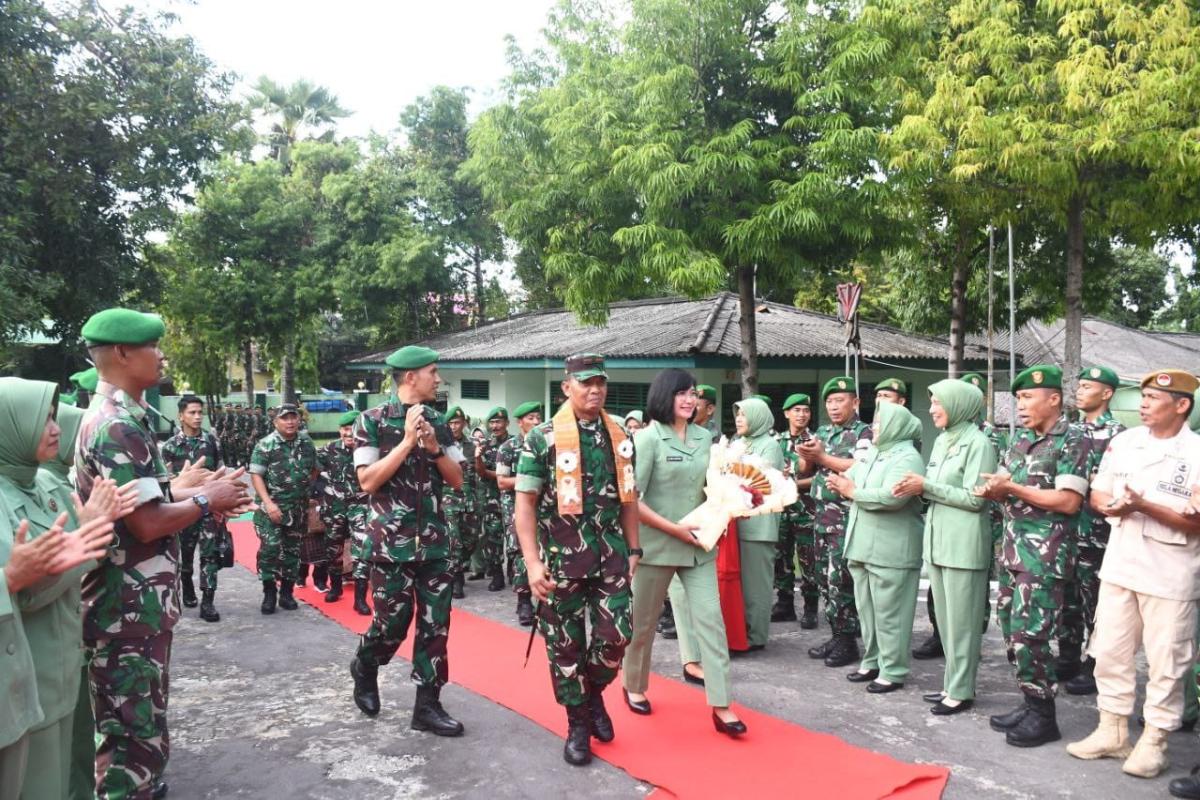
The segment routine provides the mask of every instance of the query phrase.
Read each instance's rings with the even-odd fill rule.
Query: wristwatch
[[[627,552],[629,556],[633,556],[642,557],[644,554],[643,549],[639,547],[635,548],[628,548]]]
[[[444,447],[439,447],[437,451],[429,454],[429,458],[436,461],[445,455],[445,451]]]
[[[208,498],[202,494],[197,494],[192,496],[191,500],[201,509],[201,519],[205,518],[211,515]]]

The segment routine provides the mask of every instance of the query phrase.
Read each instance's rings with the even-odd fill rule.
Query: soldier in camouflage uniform
[[[527,575],[517,539],[514,524],[516,466],[524,441],[530,430],[542,422],[542,405],[531,401],[519,405],[514,412],[518,425],[518,433],[504,442],[497,452],[496,461],[497,482],[500,492],[505,527],[506,555],[509,566],[509,577],[517,597],[516,612],[519,624],[526,627],[533,625],[534,615]]]
[[[220,568],[218,549],[220,532],[220,523],[211,515],[180,532],[182,597],[183,605],[190,608],[197,605],[193,579],[196,546],[200,546],[201,592],[200,617],[207,622],[216,622],[221,619],[213,604],[217,587],[217,574]],[[202,431],[204,404],[200,398],[193,395],[184,395],[178,402],[180,429],[161,448],[162,455],[169,471],[173,477],[187,464],[202,463],[205,469],[215,471],[222,465],[219,445],[212,433]]]
[[[976,492],[1003,504],[1006,523],[1001,551],[1000,588],[997,615],[1025,702],[1012,713],[990,717],[993,729],[1006,732],[1006,741],[1013,746],[1032,747],[1061,739],[1056,720],[1055,698],[1057,678],[1051,644],[1059,629],[1064,584],[1073,572],[1076,553],[1076,517],[1089,486],[1088,446],[1081,430],[1071,425],[1063,414],[1060,368],[1039,363],[1019,373],[1012,383],[1023,428],[1019,430],[1000,460],[1001,470]]]
[[[817,628],[817,608],[821,583],[818,578],[813,518],[815,503],[810,492],[812,479],[795,475],[799,462],[796,450],[798,444],[810,438],[811,400],[807,394],[797,393],[786,398],[782,408],[790,428],[778,437],[789,468],[795,476],[799,491],[798,501],[784,510],[781,522],[775,567],[775,586],[777,601],[771,612],[771,622],[796,621],[794,602],[797,558],[800,566],[801,593],[804,603],[801,627],[805,629]]]
[[[465,458],[460,465],[463,472],[463,485],[457,489],[445,489],[444,504],[448,530],[451,538],[452,558],[452,597],[458,599],[465,598],[465,572],[479,541],[476,511],[477,478],[475,470],[475,443],[473,438],[464,434],[468,419],[460,407],[452,406],[446,412],[445,419],[454,441]]]
[[[568,357],[562,389],[567,399],[553,419],[528,433],[517,467],[516,525],[532,593],[539,601],[539,626],[546,643],[555,698],[567,709],[568,731],[563,755],[568,764],[581,765],[591,761],[590,736],[608,743],[615,735],[601,692],[615,678],[631,634],[631,573],[640,557],[637,498],[633,444],[616,422],[602,411],[607,394],[607,377],[602,356],[587,354]],[[591,612],[591,640],[587,638],[583,617]]]
[[[443,420],[427,404],[435,400],[438,383],[437,353],[425,347],[408,346],[393,353],[385,362],[393,369],[396,396],[361,415],[355,427],[355,461],[361,486],[370,496],[367,535],[374,609],[372,623],[362,637],[350,670],[354,683],[354,700],[359,709],[371,717],[379,713],[378,667],[391,661],[416,616],[412,678],[417,687],[411,727],[441,736],[460,736],[465,729],[442,708],[439,692],[448,679],[448,643],[451,603],[451,546],[442,503],[445,487],[462,488],[461,454]]]
[[[353,461],[355,443],[353,427],[359,415],[357,411],[348,411],[338,419],[339,437],[317,451],[320,493],[319,513],[326,527],[326,566],[329,583],[324,602],[331,603],[340,599],[343,589],[343,550],[348,539],[356,538],[365,530],[366,504],[367,499],[360,489]]]
[[[263,585],[264,597],[260,609],[263,614],[274,614],[277,600],[279,607],[288,610],[298,609],[292,590],[299,573],[301,538],[306,534],[308,501],[317,468],[316,447],[309,436],[298,431],[299,411],[294,404],[284,403],[279,406],[275,422],[275,431],[257,444],[250,460],[249,472],[261,506],[254,514],[254,526],[260,542],[257,558],[258,576]]]
[[[109,556],[83,579],[84,640],[98,741],[95,757],[96,797],[100,800],[123,798],[149,799],[153,792],[167,792],[161,778],[169,756],[167,710],[172,629],[180,614],[178,569],[179,551],[177,532],[211,513],[236,514],[251,506],[244,486],[230,479],[215,479],[174,493],[141,394],[161,379],[163,358],[157,344],[165,329],[159,318],[127,309],[108,309],[90,317],[82,332],[101,378],[79,433],[75,464],[75,484],[82,501],[86,504],[98,479],[137,484],[137,509],[116,522]]]
[[[815,470],[811,493],[815,502],[814,523],[817,545],[817,563],[823,567],[825,577],[820,586],[824,596],[826,615],[833,633],[830,639],[808,651],[811,658],[823,659],[826,666],[839,667],[857,660],[859,655],[855,638],[860,631],[853,591],[853,583],[844,554],[846,527],[850,503],[826,484],[831,473],[843,473],[864,456],[872,438],[871,427],[859,419],[857,389],[854,378],[841,375],[829,380],[822,389],[822,396],[830,423],[819,428],[813,438],[798,445],[797,449],[803,461],[803,475]]]
[[[490,433],[484,444],[476,451],[476,470],[484,487],[484,498],[482,512],[482,547],[485,570],[491,580],[487,588],[490,592],[503,590],[505,583],[503,563],[504,557],[504,516],[500,498],[500,491],[496,479],[496,460],[499,449],[509,437],[508,429],[509,419],[507,410],[502,407],[495,407],[489,412],[487,422]]]

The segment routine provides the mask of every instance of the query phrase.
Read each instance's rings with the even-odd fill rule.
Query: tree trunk
[[[252,343],[248,338],[242,345],[242,351],[244,375],[244,388],[247,398],[247,403],[252,407],[254,403],[254,373]]]
[[[484,285],[483,263],[477,248],[473,256],[474,268],[475,297],[476,311],[475,325],[477,326],[486,322],[486,315]]]
[[[1082,291],[1084,260],[1084,196],[1078,192],[1070,198],[1067,214],[1067,266],[1065,290],[1065,340],[1063,362],[1063,378],[1064,406],[1073,405],[1074,392],[1081,366]]]
[[[964,361],[967,306],[967,285],[971,253],[967,237],[970,232],[966,227],[959,225],[952,257],[951,303],[950,330],[950,348],[948,369],[949,377],[957,377],[965,371]]]
[[[296,344],[294,339],[289,339],[285,346],[285,352],[281,360],[280,369],[280,377],[282,402],[296,402],[295,393],[295,368]]]
[[[756,303],[754,267],[749,265],[738,268],[739,313],[739,323],[741,346],[741,369],[742,399],[746,399],[758,393],[758,364],[755,307]]]

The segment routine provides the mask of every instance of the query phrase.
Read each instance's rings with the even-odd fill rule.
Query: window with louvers
[[[461,380],[460,391],[462,399],[473,400],[488,400],[490,397],[490,384],[488,380]]]

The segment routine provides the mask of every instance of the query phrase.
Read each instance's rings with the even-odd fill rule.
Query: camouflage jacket
[[[1003,503],[1005,527],[1001,551],[1001,564],[1008,570],[1058,578],[1066,578],[1073,567],[1076,549],[1075,535],[1076,515],[1067,515],[1034,507],[1010,495]],[[1089,472],[1087,444],[1081,430],[1061,417],[1044,437],[1027,428],[1018,430],[1000,462],[1014,483],[1045,490],[1058,489],[1072,490],[1085,497],[1087,493]]]
[[[797,502],[785,508],[781,523],[796,526],[807,526],[812,524],[815,510],[815,501],[810,490],[800,490]],[[795,445],[800,441],[800,437],[792,435],[785,431],[778,434],[778,440],[785,457],[787,475],[795,477],[799,467],[800,459],[795,450]]]
[[[460,462],[463,472],[463,484],[458,490],[447,487],[446,492],[455,498],[466,502],[468,506],[473,506],[477,492],[479,479],[475,464],[476,444],[470,436],[465,435],[460,438],[454,440],[462,453],[464,460]]]
[[[862,459],[873,438],[872,428],[856,416],[843,425],[826,424],[818,428],[815,435],[822,443],[827,454],[839,458],[847,458]],[[839,505],[848,511],[850,502],[827,487],[827,479],[831,472],[828,468],[822,467],[817,469],[812,485],[811,494],[816,502]]]
[[[1126,429],[1107,409],[1095,422],[1080,421],[1074,425],[1082,432],[1087,450],[1087,475],[1089,482],[1095,475],[1111,440]],[[1077,521],[1079,547],[1101,550],[1106,547],[1110,531],[1110,526],[1105,517],[1092,511],[1085,499]]]
[[[317,456],[315,444],[307,434],[298,432],[291,441],[284,439],[277,431],[259,441],[250,457],[249,473],[263,477],[272,500],[283,510],[305,509],[317,468]]]
[[[422,446],[416,446],[393,474],[377,491],[370,495],[367,525],[367,561],[379,563],[398,563],[449,558],[450,546],[442,502],[444,483],[436,462]],[[376,463],[403,442],[405,419],[409,407],[394,396],[388,402],[364,412],[355,423],[354,432],[356,443],[354,462],[356,468]],[[452,460],[461,461],[462,455],[448,427],[430,406],[426,406],[424,417],[434,430],[436,438]]]
[[[494,472],[497,466],[497,459],[500,449],[510,436],[500,439],[490,434],[479,448],[477,455],[485,468]],[[483,486],[483,493],[486,505],[496,509],[500,509],[500,491],[495,480],[487,479],[480,476],[480,480]]]
[[[220,467],[222,463],[220,447],[216,437],[210,432],[202,431],[200,436],[187,436],[181,428],[161,446],[161,455],[171,475],[176,476],[187,462],[195,463],[202,459],[205,469],[214,470]],[[182,533],[198,533],[205,530],[215,531],[217,527],[216,519],[210,516],[188,527]]]
[[[137,540],[123,520],[117,520],[107,558],[83,578],[84,641],[112,638],[145,638],[172,629],[180,614],[178,581],[179,541],[175,534],[146,543]],[[78,435],[75,464],[75,487],[84,504],[89,500],[95,480],[111,478],[121,485],[136,482],[138,504],[172,500],[169,475],[152,432],[146,406],[109,383],[100,382]]]
[[[367,495],[360,489],[353,457],[353,448],[346,446],[339,438],[321,447],[317,452],[317,461],[319,473],[320,499],[323,513],[332,514],[345,513],[352,504],[364,504],[367,500]]]
[[[498,476],[515,476],[517,463],[525,439],[524,435],[519,432],[509,437],[497,450],[495,468]],[[506,523],[512,519],[515,508],[515,490],[499,490],[500,501]]]
[[[620,500],[616,478],[615,460],[609,434],[601,421],[589,422],[579,420],[578,424],[580,436],[583,514],[577,517],[559,515],[557,506],[556,453],[552,421],[548,421],[532,429],[525,438],[518,462],[516,491],[539,494],[538,521],[539,544],[548,570],[552,577],[567,579],[623,576],[628,572],[627,545],[620,522]]]

